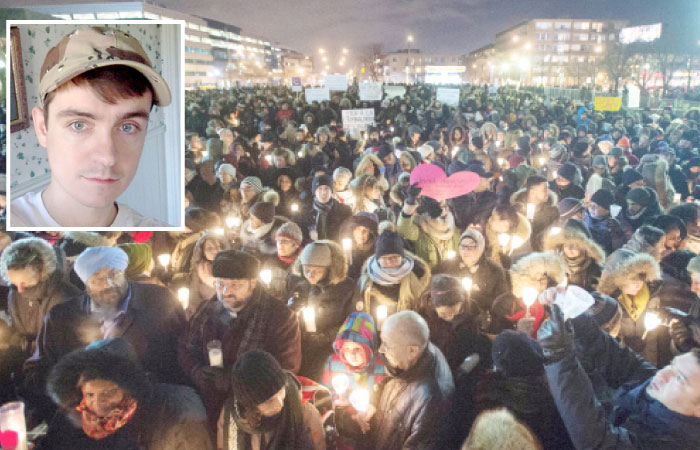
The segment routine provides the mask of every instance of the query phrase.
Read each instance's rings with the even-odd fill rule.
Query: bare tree
[[[625,77],[630,75],[630,66],[629,62],[632,56],[632,50],[630,45],[626,45],[616,41],[605,46],[603,59],[602,60],[602,66],[606,71],[613,84],[612,92],[617,92],[621,80]]]
[[[381,43],[372,43],[366,45],[359,50],[359,62],[361,69],[364,69],[364,74],[370,77],[372,81],[376,81],[381,77],[382,67],[381,58],[383,47]]]

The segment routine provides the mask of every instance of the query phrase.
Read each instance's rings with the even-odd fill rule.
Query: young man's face
[[[116,104],[105,103],[89,86],[70,86],[56,92],[48,108],[48,123],[44,118],[43,111],[36,106],[32,111],[35,130],[39,143],[46,148],[51,169],[51,187],[64,198],[68,198],[87,207],[103,208],[112,204],[129,185],[135,175],[143,148],[152,101],[152,93],[148,90],[143,96],[118,100]]]

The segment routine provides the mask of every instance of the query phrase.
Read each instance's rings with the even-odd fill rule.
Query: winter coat
[[[377,185],[382,192],[388,191],[390,187],[382,171],[384,164],[374,153],[368,153],[361,157],[354,172],[354,176],[358,177],[365,173],[368,165],[370,164],[374,164],[374,173],[370,174],[377,178]]]
[[[658,196],[659,202],[662,208],[667,208],[672,206],[675,192],[668,173],[668,162],[663,158],[658,155],[645,155],[640,162],[638,169],[642,175],[646,184],[654,189]]]
[[[598,288],[599,292],[615,298],[621,306],[622,316],[618,337],[623,344],[638,353],[646,360],[658,366],[660,362],[670,362],[670,340],[668,327],[660,326],[650,332],[645,336],[644,320],[646,312],[657,310],[661,308],[661,301],[659,293],[661,287],[659,266],[650,255],[640,253],[632,256],[617,264],[607,264],[602,274]],[[648,291],[649,297],[646,305],[636,305],[643,307],[640,309],[631,309],[623,300],[623,295],[620,288],[625,280],[637,274],[643,274],[646,281],[645,286]],[[610,259],[616,260],[616,255],[612,254]]]
[[[241,250],[259,257],[273,255],[277,253],[276,234],[277,230],[285,223],[290,221],[284,217],[275,216],[270,228],[264,235],[257,238],[249,228],[250,218],[242,223],[239,236]],[[267,223],[262,226],[267,226]]]
[[[700,418],[685,416],[670,410],[646,394],[646,390],[656,369],[628,348],[621,347],[613,338],[599,329],[590,315],[584,314],[572,320],[578,352],[573,352],[557,362],[546,364],[545,369],[550,390],[572,442],[576,448],[594,448],[604,450],[661,449],[681,449],[700,448]],[[614,404],[607,408],[597,401],[592,380],[587,376],[592,370],[602,375],[600,382],[615,390]]]
[[[619,221],[609,215],[601,219],[594,219],[586,210],[585,217],[585,222],[591,234],[594,241],[604,249],[607,256],[622,246],[627,240],[626,236]]]
[[[177,363],[177,340],[185,328],[185,315],[181,306],[167,288],[152,284],[129,282],[131,298],[125,314],[108,337],[120,337],[130,343],[144,369],[151,374],[154,381],[162,382],[183,383],[185,379]],[[45,379],[50,369],[66,354],[105,337],[101,329],[101,323],[89,313],[89,298],[87,294],[82,294],[56,306],[50,311],[37,338],[35,354],[25,362],[25,378],[29,389],[38,392],[43,392]]]
[[[201,401],[194,390],[188,387],[170,384],[152,383],[138,366],[121,357],[107,357],[100,351],[91,350],[72,353],[65,357],[52,373],[47,391],[57,403],[62,406],[62,413],[57,414],[49,424],[47,434],[36,448],[40,450],[67,449],[94,450],[129,450],[133,449],[154,450],[180,449],[185,450],[208,450],[214,448],[206,426],[206,414]],[[83,371],[99,373],[99,378],[111,381],[129,392],[138,402],[134,416],[123,426],[110,436],[98,440],[88,437],[81,428],[79,413],[74,409],[83,397],[77,385]]]
[[[516,212],[518,221],[514,229],[508,231],[511,237],[506,247],[502,248],[498,240],[498,234],[494,229],[492,224],[494,220],[492,214],[487,223],[484,235],[486,239],[487,245],[486,255],[506,269],[510,267],[510,262],[511,258],[523,252],[529,251],[530,247],[529,243],[532,232],[530,221],[522,214]],[[516,248],[512,247],[513,238],[517,236],[520,240],[522,245]]]
[[[369,313],[377,322],[377,306],[382,305],[386,306],[388,315],[406,309],[419,311],[422,306],[420,302],[421,296],[428,286],[431,278],[431,270],[427,263],[420,258],[406,251],[404,257],[414,258],[414,267],[411,273],[402,279],[399,284],[390,286],[382,286],[377,284],[370,278],[367,267],[372,258],[368,259],[363,266],[362,274],[358,282],[361,296],[356,305],[356,309]],[[405,308],[399,305],[407,305]]]
[[[485,226],[498,200],[497,194],[488,190],[483,192],[473,192],[450,200],[451,207],[454,215],[457,228],[463,230],[472,224]]]
[[[304,277],[301,261],[297,260],[292,266],[289,284],[288,297],[292,299],[292,310],[299,311],[304,307],[313,307],[315,312],[316,332],[311,332],[306,329],[306,321],[301,321],[302,365],[300,371],[300,375],[316,380],[320,379],[323,369],[323,365],[333,351],[332,344],[340,327],[348,316],[354,309],[354,300],[358,295],[359,289],[354,281],[347,276],[347,265],[341,246],[331,241],[315,241],[328,245],[331,251],[332,265],[328,268],[329,274],[319,284],[311,285]]]
[[[539,252],[542,248],[542,240],[547,229],[554,223],[558,221],[560,216],[557,205],[559,200],[555,192],[550,191],[547,202],[536,205],[535,213],[532,222],[532,234],[530,240],[532,248]],[[519,213],[526,214],[527,194],[527,189],[521,189],[512,195],[510,201],[515,206]]]
[[[230,380],[226,374],[236,361],[241,343],[250,335],[248,342],[251,347],[244,350],[260,349],[267,351],[275,357],[283,369],[298,372],[301,361],[301,351],[299,325],[296,315],[284,303],[267,294],[259,284],[253,292],[246,306],[234,318],[215,296],[204,303],[188,323],[185,331],[180,337],[177,358],[181,367],[194,383],[204,402],[212,427],[216,422],[224,401],[230,393]],[[213,340],[221,340],[223,357],[223,368],[213,378],[206,371],[210,368],[207,344]],[[251,336],[257,331],[253,329],[256,314],[262,321],[256,336]]]
[[[450,408],[454,386],[453,378],[449,366],[441,352],[433,344],[430,343],[413,367],[385,380],[380,387],[376,404],[376,412],[371,421],[370,440],[373,444],[372,448],[385,450],[418,449],[432,448],[438,437],[441,421]]]
[[[509,291],[509,283],[504,270],[500,265],[484,255],[483,254],[476,266],[477,270],[473,273],[462,263],[460,257],[445,261],[433,269],[432,274],[446,274],[461,278],[469,277],[472,281],[472,288],[470,292],[470,299],[478,306],[481,311],[489,311],[494,300],[501,295]]]
[[[327,215],[326,224],[327,236],[318,235],[318,239],[326,239],[335,241],[339,241],[340,228],[345,221],[352,216],[352,209],[347,205],[339,203],[337,199],[331,198],[332,206]],[[304,234],[304,242],[310,241],[310,231],[316,227],[316,223],[318,212],[313,208],[313,202],[306,205],[302,213],[298,222]]]
[[[605,254],[602,248],[588,236],[583,232],[570,227],[564,227],[559,233],[548,233],[544,239],[543,246],[545,251],[552,251],[560,255],[566,267],[566,272],[568,284],[578,285],[588,291],[594,291],[602,270],[602,265],[605,258]],[[569,260],[564,253],[562,248],[565,244],[569,244],[577,246],[585,255],[585,259],[583,263],[575,264]]]
[[[458,250],[461,232],[454,226],[453,231],[449,239],[443,240],[428,232],[428,228],[421,225],[432,220],[427,214],[415,214],[411,216],[407,216],[402,212],[399,216],[397,223],[397,231],[403,238],[412,243],[414,252],[418,256],[427,262],[431,268],[447,259],[447,252],[452,251],[456,254]]]

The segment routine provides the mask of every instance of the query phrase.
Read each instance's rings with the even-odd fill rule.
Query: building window
[[[569,50],[569,45],[567,44],[557,44],[555,47],[557,53],[561,53],[568,52]]]
[[[570,40],[570,33],[557,33],[555,36],[555,40],[558,41],[566,41]]]
[[[574,40],[584,41],[588,41],[589,37],[588,33],[577,33],[579,34],[574,34]]]
[[[577,51],[575,52],[581,51],[582,48],[580,44],[572,44],[570,48],[571,48],[571,51]]]
[[[96,19],[108,20],[112,20],[119,19],[119,13],[117,12],[100,12],[96,13]]]
[[[570,29],[571,27],[571,23],[569,22],[558,22],[554,24],[554,29],[558,29],[556,30],[563,29]]]
[[[538,29],[542,30],[551,29],[552,27],[552,23],[550,22],[536,22],[535,24],[535,28]]]
[[[590,23],[588,22],[575,22],[574,25],[574,29],[581,30],[588,30],[590,27]]]
[[[536,40],[549,40],[549,33],[535,33]]]

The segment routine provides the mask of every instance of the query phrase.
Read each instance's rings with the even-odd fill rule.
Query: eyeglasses
[[[403,257],[400,255],[384,255],[386,256],[381,256],[377,258],[379,263],[382,265],[392,264],[393,263],[399,263],[402,261]]]

